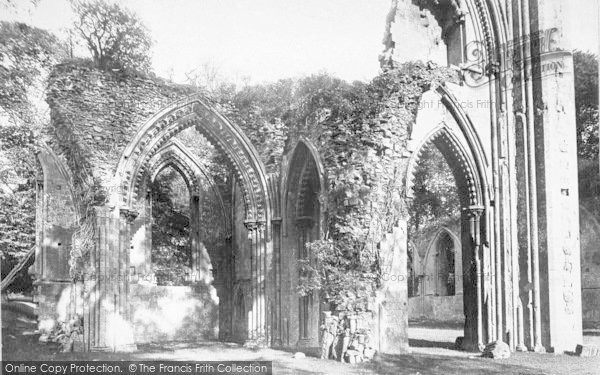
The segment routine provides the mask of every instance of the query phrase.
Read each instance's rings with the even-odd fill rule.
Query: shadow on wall
[[[586,202],[580,205],[580,231],[582,294],[582,307],[583,329],[600,329],[600,224],[593,213],[586,208]]]
[[[215,288],[210,285],[182,286],[165,286],[135,284],[131,286],[131,297],[132,320],[136,344],[160,341],[184,341],[217,339],[219,335],[219,299]]]
[[[464,322],[463,299],[463,295],[445,296],[441,296],[427,295],[423,296],[413,297],[409,298],[409,319],[413,320],[420,319],[427,319],[442,322]]]

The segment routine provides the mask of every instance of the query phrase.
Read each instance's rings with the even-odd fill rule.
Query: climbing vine
[[[299,293],[319,292],[324,300],[334,308],[342,310],[357,310],[366,309],[381,281],[381,255],[377,246],[385,234],[391,231],[400,219],[407,217],[404,186],[405,159],[402,154],[416,118],[420,98],[424,91],[457,79],[456,74],[449,69],[416,62],[385,71],[368,84],[348,86],[335,90],[318,92],[319,99],[311,120],[297,126],[298,133],[310,137],[318,147],[326,167],[329,188],[325,197],[327,217],[326,239],[308,244],[315,261],[304,260],[300,265],[302,277],[300,281]],[[309,98],[309,102],[314,102],[315,97]]]

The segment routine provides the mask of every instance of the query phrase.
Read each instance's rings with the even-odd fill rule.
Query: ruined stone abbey
[[[82,318],[83,340],[77,351],[128,351],[142,343],[160,340],[210,338],[277,347],[299,348],[319,346],[323,313],[331,308],[316,291],[300,296],[301,263],[315,260],[308,244],[317,240],[345,238],[347,227],[360,234],[351,238],[358,253],[377,269],[370,301],[354,312],[358,326],[368,330],[374,348],[385,353],[405,353],[408,349],[409,297],[407,275],[409,206],[413,195],[414,175],[425,149],[437,147],[452,171],[459,197],[460,214],[449,230],[438,233],[436,239],[455,249],[452,292],[461,291],[459,315],[464,319],[463,349],[480,352],[489,342],[502,341],[513,350],[558,352],[573,351],[582,340],[582,302],[573,71],[573,60],[562,20],[568,19],[568,2],[537,0],[393,0],[387,19],[382,20],[383,51],[379,57],[386,86],[372,112],[343,122],[324,106],[306,121],[288,129],[282,154],[266,155],[243,129],[244,120],[233,108],[183,88],[136,76],[122,76],[70,64],[59,65],[51,75],[47,98],[52,118],[38,156],[41,167],[37,188],[35,265],[29,271],[34,277],[41,330],[76,316]],[[180,285],[160,285],[153,274],[152,201],[149,188],[167,167],[176,171],[186,183],[190,206],[191,281]],[[448,295],[448,285],[435,284],[433,294]],[[221,161],[207,167],[207,157]],[[213,238],[207,243],[206,227]]]

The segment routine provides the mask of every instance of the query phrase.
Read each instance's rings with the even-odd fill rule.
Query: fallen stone
[[[301,352],[296,352],[293,356],[293,358],[298,359],[306,358],[306,357],[305,353]]]
[[[363,362],[363,354],[356,350],[348,350],[346,353],[346,358],[348,363],[354,364]]]
[[[495,359],[505,359],[510,357],[510,350],[509,346],[505,343],[501,341],[494,341],[494,342],[487,344],[483,352],[483,357]]]
[[[79,336],[73,341],[73,345],[72,350],[75,352],[83,352],[85,348],[83,340],[81,336]]]
[[[370,360],[374,358],[377,351],[375,349],[371,348],[366,348],[364,351],[364,356],[365,358]]]
[[[458,350],[462,350],[463,348],[463,343],[464,337],[462,336],[458,336],[455,341],[454,348]]]
[[[600,347],[590,346],[577,345],[575,354],[580,357],[600,357]]]

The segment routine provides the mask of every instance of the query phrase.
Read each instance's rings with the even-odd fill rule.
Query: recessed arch
[[[455,266],[461,266],[463,299],[463,312],[465,317],[464,338],[464,348],[480,350],[490,335],[492,325],[488,321],[490,304],[485,298],[485,293],[489,293],[491,286],[490,280],[482,276],[485,269],[491,265],[485,256],[490,246],[492,232],[490,192],[493,187],[487,161],[481,141],[470,119],[454,96],[450,92],[446,86],[439,86],[435,91],[447,112],[442,116],[425,116],[423,120],[437,119],[437,125],[432,127],[430,123],[417,122],[417,126],[410,135],[416,137],[409,142],[409,150],[413,150],[406,165],[405,190],[407,198],[412,198],[415,173],[426,150],[435,146],[444,157],[451,170],[457,186],[461,209],[460,261],[456,262],[459,258],[455,256]],[[430,129],[426,134],[423,129]]]
[[[319,307],[319,295],[312,293],[300,296],[293,292],[299,284],[299,280],[303,274],[300,265],[304,262],[314,263],[314,258],[306,244],[322,239],[324,211],[321,198],[325,188],[323,168],[316,150],[307,139],[300,139],[296,143],[284,173],[283,186],[284,193],[282,197],[284,225],[288,250],[284,256],[288,261],[286,267],[291,276],[290,293],[286,303],[289,307],[289,312],[298,323],[293,329],[285,330],[285,341],[294,342],[301,347],[318,345]]]
[[[456,136],[453,135],[447,126],[440,126],[433,131],[431,135],[425,140],[417,151],[413,154],[408,167],[406,193],[408,197],[412,198],[415,174],[419,164],[425,151],[434,146],[438,148],[446,160],[451,169],[458,187],[460,201],[463,208],[471,206],[482,206],[484,199],[480,179],[476,177],[475,167],[468,156],[467,152],[459,142]]]
[[[408,198],[413,198],[414,175],[424,151],[428,148],[434,146],[438,147],[453,170],[457,184],[463,184],[458,188],[464,187],[468,192],[468,196],[463,196],[461,202],[465,209],[468,205],[487,208],[491,194],[492,180],[489,174],[489,164],[484,150],[483,143],[478,134],[473,123],[458,100],[445,85],[437,87],[435,92],[439,95],[439,99],[454,121],[451,125],[446,120],[442,121],[428,132],[417,139],[411,140],[409,144],[411,151],[407,165],[405,183],[405,191]]]
[[[174,167],[182,176],[186,182],[191,195],[199,195],[200,179],[203,178],[208,182],[210,188],[217,199],[221,210],[221,214],[226,230],[227,237],[231,232],[231,222],[230,218],[227,214],[223,198],[212,176],[203,168],[202,164],[194,154],[184,145],[178,139],[172,139],[169,143],[160,150],[157,153],[149,162],[149,166],[147,170],[149,180],[153,182],[161,171],[168,166]]]
[[[137,198],[139,194],[149,167],[148,162],[164,145],[180,132],[190,127],[194,127],[210,142],[219,150],[223,152],[233,169],[240,183],[244,199],[246,220],[251,222],[266,221],[269,214],[270,204],[267,195],[267,180],[265,168],[255,149],[241,129],[221,115],[214,107],[206,103],[198,94],[179,101],[164,109],[147,121],[139,130],[122,154],[116,172],[116,178],[119,188],[113,198],[115,203],[130,208]]]
[[[320,193],[325,192],[325,177],[324,168],[316,148],[311,142],[301,137],[296,143],[291,154],[290,160],[287,166],[287,170],[282,179],[283,191],[282,212],[286,213],[293,209],[296,216],[307,216],[306,197],[306,193],[310,187]],[[296,198],[295,207],[289,207],[289,198],[292,188],[297,188],[298,194]],[[308,183],[314,185],[309,187]],[[294,225],[288,222],[287,225]]]
[[[422,262],[426,263],[430,256],[432,251],[435,247],[439,241],[442,235],[448,235],[453,241],[456,245],[460,246],[460,240],[448,227],[442,226],[444,227],[439,228],[430,243],[429,243]]]
[[[73,178],[69,169],[66,165],[46,143],[40,142],[36,149],[36,159],[39,163],[41,167],[43,176],[42,175],[43,184],[48,177],[49,176],[54,173],[54,170],[58,171],[60,178],[66,182],[65,187],[69,189],[69,203],[74,207],[75,223],[79,222],[80,213],[77,208],[77,200],[73,188]]]
[[[192,196],[197,185],[196,176],[192,174],[190,174],[188,169],[175,158],[166,158],[166,160],[163,159],[159,165],[153,170],[152,175],[150,179],[151,183],[155,181],[157,176],[164,170],[168,168],[171,168],[180,174],[185,182],[190,194]]]
[[[70,280],[70,263],[73,235],[77,233],[77,229],[80,219],[80,214],[77,197],[74,193],[72,175],[66,163],[44,142],[40,142],[36,147],[35,154],[37,165],[35,208],[36,219],[35,224],[35,253],[34,262],[30,270],[33,277],[38,280],[63,281]]]

